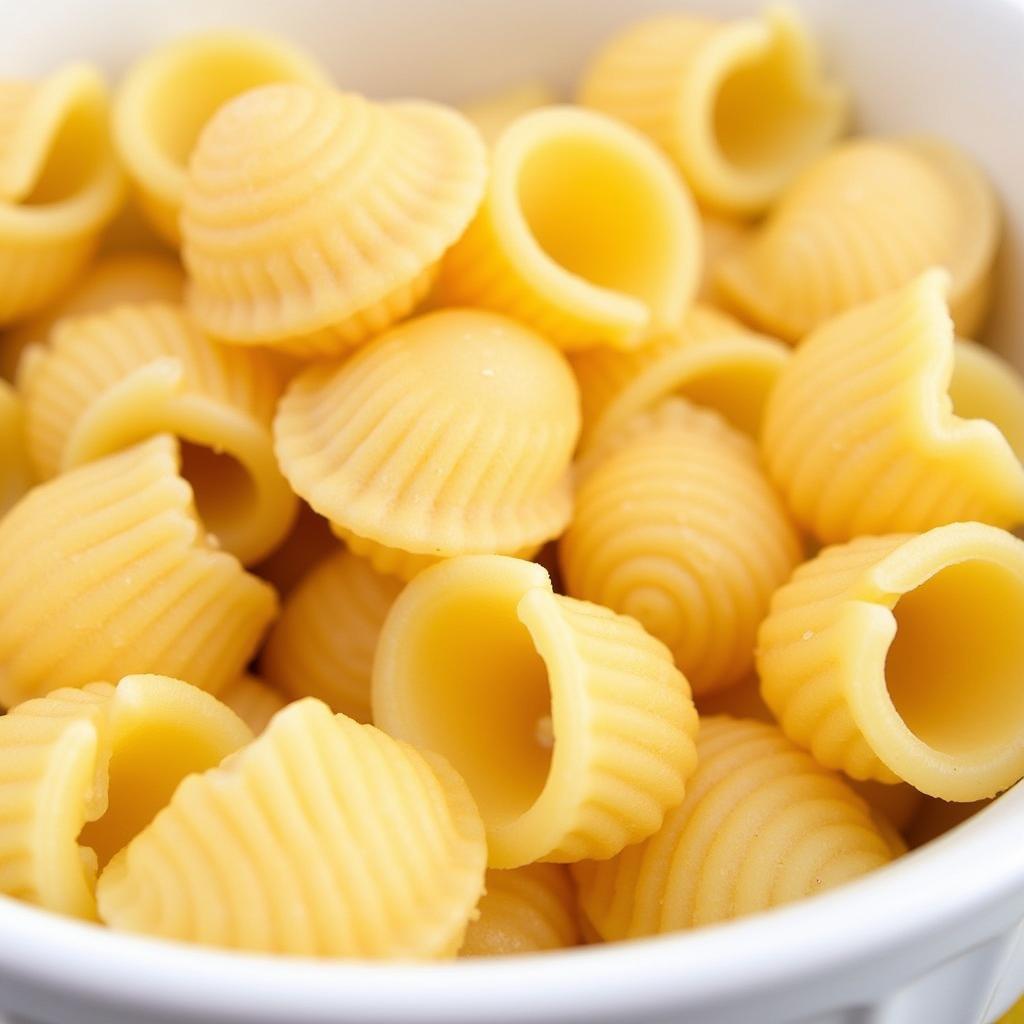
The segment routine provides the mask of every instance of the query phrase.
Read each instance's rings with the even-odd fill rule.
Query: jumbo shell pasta
[[[188,305],[199,324],[214,337],[241,344],[270,345],[301,355],[326,355],[350,348],[409,314],[433,283],[439,259],[464,230],[479,204],[486,174],[486,149],[476,130],[457,111],[426,102],[375,104],[359,96],[306,85],[270,85],[249,92],[222,106],[203,131],[191,156],[182,217],[183,256],[190,278]]]
[[[121,305],[101,313],[64,320],[56,327],[49,347],[28,350],[18,379],[25,398],[29,450],[37,473],[42,480],[159,432],[172,432],[182,440],[182,473],[192,484],[199,514],[220,543],[246,564],[257,561],[276,547],[288,532],[296,512],[296,500],[275,463],[270,425],[281,388],[278,372],[262,353],[237,350],[211,342],[191,323],[181,308],[166,304]]]
[[[953,801],[969,801],[994,795],[1024,776],[1024,702],[1019,683],[1024,654],[1024,543],[1003,531],[979,523],[956,523],[921,534],[865,537],[827,549],[800,568],[772,600],[771,612],[760,629],[757,661],[763,695],[786,733],[828,767],[840,768],[855,779],[904,780],[926,794]]]
[[[228,707],[257,735],[263,732],[275,714],[287,704],[288,700],[274,688],[261,679],[249,673],[243,673],[219,692],[218,699]]]
[[[312,956],[435,958],[455,955],[484,884],[485,846],[480,818],[460,777],[436,755],[422,754],[374,729],[334,714],[322,703],[308,698],[282,710],[259,739],[218,768],[184,780],[167,807],[114,858],[98,880],[97,896],[101,919],[116,929],[243,950]]]
[[[734,214],[758,213],[768,206],[802,167],[838,136],[845,124],[848,103],[845,90],[828,80],[820,70],[817,49],[794,10],[777,4],[758,17],[722,21],[685,13],[663,14],[641,22],[616,35],[590,63],[580,88],[580,101],[632,124],[655,140],[673,159],[703,205]]]
[[[722,717],[702,718],[698,746],[698,767],[682,803],[669,812],[660,831],[645,842],[629,847],[613,859],[573,866],[582,908],[601,937],[608,941],[666,933],[715,923],[765,910],[827,890],[885,865],[895,854],[874,823],[866,804],[835,774],[826,770],[771,725]]]
[[[946,275],[933,269],[903,288],[827,322],[800,345],[782,371],[767,406],[761,443],[767,467],[798,521],[826,544],[862,535],[925,530],[948,522],[977,520],[1011,528],[1024,520],[1024,466],[996,423],[960,417],[948,394],[956,360],[953,330],[944,299]]]
[[[186,679],[205,690],[215,691],[239,675],[277,609],[273,589],[243,571],[236,558],[211,546],[193,508],[191,488],[179,475],[177,446],[172,438],[163,435],[74,470],[34,488],[0,521],[0,701],[7,708],[60,686],[78,686],[99,679],[116,679],[131,673],[155,672]]]
[[[695,764],[696,714],[686,679],[672,663],[668,650],[631,619],[592,604],[553,594],[548,573],[537,564],[501,556],[463,556],[428,569],[407,586],[393,606],[382,630],[373,670],[373,721],[395,736],[445,755],[465,778],[487,827],[490,868],[513,868],[536,861],[570,862],[589,857],[607,857],[657,831],[666,811],[680,801]]]
[[[15,391],[4,381],[0,379],[0,519],[22,496],[31,487],[32,477],[26,442],[23,403]]]

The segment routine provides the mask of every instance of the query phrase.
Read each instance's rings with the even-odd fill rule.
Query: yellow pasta
[[[752,324],[790,341],[797,341],[833,316],[903,286],[931,266],[944,266],[951,274],[950,310],[959,332],[972,336],[987,312],[993,262],[1000,231],[1000,212],[989,184],[965,154],[934,141],[859,139],[836,147],[800,174],[763,226],[743,246],[722,261],[715,282],[717,294]]]
[[[504,955],[552,950],[579,945],[580,938],[574,887],[567,868],[561,865],[538,863],[510,870],[489,870],[485,877],[486,892],[478,905],[478,917],[470,923],[459,955],[465,957]]]
[[[274,346],[299,355],[332,355],[358,344],[410,313],[432,285],[440,257],[464,230],[480,202],[487,170],[486,149],[476,129],[457,112],[430,102],[374,103],[354,94],[294,84],[264,86],[223,105],[205,127],[190,161],[181,222],[184,260],[190,276],[188,304],[198,323],[213,336],[235,343]]]
[[[647,134],[671,156],[703,205],[730,213],[755,214],[768,206],[802,167],[840,134],[845,124],[848,104],[846,91],[823,76],[816,47],[792,7],[775,4],[758,17],[722,21],[685,13],[664,14],[641,22],[617,34],[590,63],[580,88],[580,101],[626,121]]]
[[[535,563],[499,556],[464,556],[431,567],[409,584],[394,604],[382,629],[373,670],[373,721],[393,735],[446,756],[466,779],[488,829],[489,867],[514,868],[536,861],[571,862],[587,857],[607,857],[657,831],[665,812],[680,800],[694,767],[697,718],[686,679],[673,665],[668,650],[631,619],[598,606],[553,594],[547,571]]]
[[[697,298],[704,302],[714,302],[717,297],[715,283],[720,265],[749,238],[752,229],[746,222],[705,213],[702,217],[704,258],[703,272],[698,291]]]
[[[313,58],[277,36],[237,31],[198,34],[174,40],[145,55],[129,69],[114,98],[114,131],[119,156],[131,178],[142,210],[163,239],[177,246],[180,240],[179,217],[185,185],[187,161],[205,125],[220,106],[235,96],[267,83],[292,81],[317,85],[326,84],[326,77]]]
[[[142,672],[155,672],[186,679],[213,693],[240,674],[277,609],[273,589],[244,572],[234,557],[213,547],[194,511],[190,486],[179,476],[177,446],[173,439],[163,434],[120,453],[90,463],[34,488],[0,522],[0,703],[7,708],[55,689]]]
[[[701,269],[700,225],[690,196],[666,159],[647,140],[626,126],[597,113],[564,106],[530,112],[516,119],[500,136],[492,149],[492,169],[481,209],[466,233],[444,260],[436,297],[440,304],[477,306],[505,313],[538,330],[564,350],[581,349],[603,344],[618,348],[636,348],[653,334],[676,327],[695,292]]]
[[[1020,459],[1024,462],[1024,379],[1016,369],[996,354],[973,341],[958,339],[955,344],[954,365],[948,389],[948,394],[956,414],[965,419],[982,419],[990,421],[996,425]]]
[[[1024,654],[1024,543],[999,529],[976,523],[954,523],[923,534],[861,538],[823,551],[777,592],[759,634],[758,667],[764,697],[786,733],[828,767],[840,768],[853,778],[892,782],[900,778],[925,793],[951,801],[970,801],[994,795],[1024,777],[1024,698],[1019,683]]]
[[[555,93],[542,81],[531,81],[473,101],[462,105],[461,110],[470,121],[476,126],[484,140],[490,145],[496,142],[506,127],[522,115],[537,109],[556,104]]]
[[[298,512],[291,530],[283,542],[265,559],[253,568],[254,572],[272,584],[282,598],[287,597],[306,574],[319,562],[338,549],[339,545],[327,521],[317,514],[304,502],[300,501]]]
[[[96,871],[151,821],[186,775],[211,768],[253,738],[242,721],[213,697],[176,679],[149,675],[127,676],[114,686],[104,682],[91,683],[81,689],[64,688],[23,703],[0,719],[0,892],[58,912],[85,918],[96,918],[94,891]]]
[[[723,717],[702,718],[698,745],[698,767],[682,803],[669,812],[660,831],[642,844],[633,845],[611,860],[581,863],[573,867],[581,905],[599,934],[607,941],[671,932],[710,924],[765,910],[827,890],[886,864],[895,854],[873,822],[866,804],[837,776],[821,767],[771,725]]]
[[[358,548],[359,540],[429,559],[465,553],[515,553],[560,534],[571,514],[569,463],[579,430],[578,392],[567,361],[538,335],[503,317],[481,311],[446,310],[413,319],[387,332],[342,364],[324,363],[310,367],[292,380],[281,402],[275,423],[276,452],[282,469],[295,491]]]
[[[233,710],[244,723],[257,735],[263,732],[275,714],[289,702],[278,691],[259,678],[249,673],[243,673],[219,692],[218,696],[221,702]]]
[[[444,761],[394,740],[375,729],[335,715],[320,701],[305,699],[279,712],[261,737],[222,766],[183,781],[167,807],[114,858],[98,880],[97,897],[101,919],[115,929],[242,950],[324,957],[407,958],[428,959],[455,955],[484,886],[485,846],[482,824],[464,783]]]
[[[1005,437],[991,421],[960,418],[947,393],[955,365],[953,330],[944,299],[947,276],[938,269],[926,272],[907,286],[828,321],[801,345],[787,363],[767,404],[762,440],[766,465],[799,523],[827,544],[862,535],[917,531],[952,522],[972,519],[1009,527],[1024,521],[1024,466]]]
[[[560,542],[560,558],[568,593],[630,615],[666,645],[698,695],[734,685],[751,672],[757,627],[767,612],[772,592],[786,580],[801,557],[801,542],[780,501],[762,472],[755,445],[713,413],[671,398],[628,423],[596,458],[578,487],[573,521]]]
[[[4,381],[0,379],[0,520],[31,486],[32,477],[26,442],[23,403],[14,390]]]
[[[361,722],[370,722],[370,691],[373,660],[379,634],[388,612],[403,586],[399,580],[376,572],[368,562],[349,551],[339,550],[312,568],[286,600],[280,617],[271,631],[261,661],[261,671],[278,689],[294,698],[309,696],[317,697],[335,710]]]

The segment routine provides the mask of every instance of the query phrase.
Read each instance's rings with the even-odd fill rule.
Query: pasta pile
[[[676,11],[623,29],[587,64],[572,104],[536,80],[455,107],[361,96],[292,44],[253,32],[218,32],[175,40],[140,59],[111,93],[91,65],[67,65],[38,80],[0,82],[0,706],[0,894],[138,935],[290,956],[433,960],[548,951],[690,929],[764,911],[862,877],[958,823],[1024,777],[1024,540],[1024,380],[982,342],[1001,224],[998,202],[975,160],[946,141],[845,136],[851,102],[794,10],[774,6],[759,16],[721,21]]]

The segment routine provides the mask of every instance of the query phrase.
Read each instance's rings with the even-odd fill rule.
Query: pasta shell
[[[470,228],[444,259],[436,297],[438,304],[482,307],[504,313],[541,332],[562,349],[574,350],[603,344],[618,348],[637,348],[650,336],[678,325],[695,292],[701,268],[700,224],[688,192],[665,158],[641,135],[603,115],[573,107],[554,107],[522,115],[504,131],[492,149],[492,170],[482,205]]]
[[[557,103],[553,91],[542,81],[531,81],[462,105],[461,111],[476,127],[487,144],[493,145],[507,126],[524,114]]]
[[[433,958],[455,955],[483,887],[485,852],[483,827],[463,782],[445,762],[394,740],[375,729],[332,714],[323,703],[308,698],[281,710],[261,737],[221,767],[183,781],[166,808],[110,863],[97,884],[101,919],[116,929],[243,950],[324,957]]]
[[[293,489],[355,544],[354,535],[381,546],[433,558],[465,553],[515,552],[560,534],[571,514],[569,464],[579,431],[578,391],[566,360],[539,336],[502,316],[472,310],[445,310],[411,320],[384,334],[343,364],[316,364],[293,378],[280,404],[274,426],[278,460]]]
[[[219,700],[233,710],[243,722],[247,724],[254,734],[258,735],[263,732],[275,714],[289,702],[278,691],[256,676],[245,672],[219,692]]]
[[[643,843],[631,846],[611,860],[574,865],[581,905],[599,934],[607,941],[672,932],[736,918],[808,897],[856,878],[889,862],[894,853],[875,825],[866,804],[839,777],[823,768],[771,725],[722,717],[703,718],[697,743],[699,764],[683,802],[669,813],[661,831]]]
[[[946,275],[933,269],[903,288],[839,316],[813,333],[795,352],[782,371],[767,406],[761,444],[766,464],[798,522],[825,543],[841,542],[860,535],[918,531],[960,520],[978,520],[1009,527],[1024,521],[1024,467],[1005,437],[993,422],[960,418],[947,393],[956,361],[952,326],[944,299]]]
[[[926,794],[953,801],[970,801],[992,796],[1024,777],[1024,702],[1020,697],[1019,668],[1024,660],[1024,542],[996,528],[976,523],[956,523],[921,534],[865,537],[827,549],[797,571],[772,599],[771,612],[760,629],[757,660],[763,695],[786,733],[828,767],[840,768],[856,780],[905,781]]]
[[[947,390],[955,413],[959,418],[988,420],[998,428],[1020,460],[1024,462],[1024,377],[1009,363],[996,354],[973,341],[957,339],[955,344],[953,373]]]
[[[794,8],[774,4],[757,17],[721,21],[686,13],[665,14],[641,22],[617,34],[590,63],[580,88],[581,102],[630,123],[653,139],[671,156],[703,205],[733,214],[753,214],[764,210],[802,167],[840,134],[847,119],[847,92],[826,78],[820,69],[817,48]]]
[[[75,686],[138,672],[157,672],[188,680],[213,693],[241,673],[277,608],[273,589],[245,573],[235,558],[212,547],[193,509],[191,490],[178,473],[178,452],[173,438],[162,435],[67,473],[31,490],[0,523],[0,704],[9,707],[62,686]]]
[[[179,217],[185,185],[188,157],[210,117],[228,100],[255,87],[275,82],[297,82],[325,86],[328,77],[311,56],[274,35],[237,31],[213,32],[179,38],[148,53],[131,67],[116,92],[113,114],[115,140],[120,158],[133,183],[140,206],[155,230],[175,247],[180,243]]]
[[[182,439],[182,473],[192,484],[199,514],[222,546],[248,565],[266,555],[286,536],[296,513],[296,499],[275,463],[270,425],[281,386],[273,365],[260,354],[217,345],[196,329],[179,307],[165,304],[121,305],[105,312],[61,321],[48,348],[33,348],[25,356],[19,379],[25,399],[29,450],[37,473],[42,480],[159,432],[171,432]]]
[[[331,355],[360,343],[410,313],[432,284],[440,257],[464,230],[479,204],[487,169],[486,150],[476,130],[457,111],[425,102],[375,104],[357,95],[293,84],[262,87],[227,103],[207,124],[191,157],[182,217],[183,257],[190,276],[188,306],[204,330],[225,341],[278,347],[299,355]]]
[[[14,390],[4,381],[0,379],[0,520],[31,487],[32,477],[26,443],[23,404]]]
[[[0,719],[0,892],[66,915],[95,919],[94,885],[98,865],[103,865],[166,805],[179,781],[191,772],[208,770],[251,739],[251,733],[234,714],[209,695],[173,678],[141,675],[125,677],[116,687],[99,681],[80,689],[66,688],[23,703]]]
[[[673,666],[668,650],[632,620],[595,605],[554,594],[547,572],[537,564],[501,556],[464,556],[428,569],[407,586],[391,609],[381,633],[373,669],[373,720],[393,735],[446,756],[467,781],[488,829],[489,867],[514,868],[536,861],[571,862],[587,857],[607,857],[657,831],[666,810],[678,803],[695,765],[694,738],[698,721],[685,677]]]
[[[317,514],[304,502],[300,501],[297,515],[291,531],[279,547],[252,571],[272,584],[282,598],[287,597],[298,584],[315,565],[338,549],[339,545],[327,521]]]

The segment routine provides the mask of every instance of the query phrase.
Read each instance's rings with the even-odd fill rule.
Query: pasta
[[[127,676],[115,686],[99,681],[78,689],[59,689],[46,696],[26,701],[0,719],[0,892],[64,914],[90,919],[96,918],[94,887],[96,872],[166,804],[179,781],[191,772],[207,770],[252,739],[247,727],[216,699],[178,680],[159,676]]]
[[[705,213],[702,217],[704,260],[703,272],[698,291],[697,298],[703,302],[712,303],[718,298],[715,283],[720,265],[748,239],[751,231],[751,226],[742,221]]]
[[[339,529],[354,548],[361,537],[375,546],[432,558],[468,553],[512,553],[539,544],[561,532],[571,515],[569,464],[579,431],[578,393],[568,363],[532,331],[495,314],[467,310],[445,310],[410,320],[376,339],[346,362],[316,364],[293,378],[280,404],[275,422],[276,453],[282,470],[296,492]],[[398,555],[389,572],[405,561]]]
[[[304,576],[319,562],[338,549],[339,545],[330,528],[328,522],[318,515],[304,502],[300,501],[298,511],[292,528],[285,540],[265,559],[252,570],[271,583],[282,598],[287,597]]]
[[[442,305],[482,307],[513,316],[568,351],[603,344],[618,348],[637,348],[651,335],[677,326],[697,287],[701,266],[700,225],[690,196],[665,159],[642,136],[600,114],[571,107],[553,107],[524,114],[505,129],[492,148],[492,169],[482,205],[470,228],[444,259],[436,299]]]
[[[155,672],[189,680],[198,687],[215,692],[240,674],[277,609],[273,589],[245,573],[235,558],[211,546],[193,508],[191,489],[178,473],[179,457],[175,440],[163,434],[120,453],[97,460],[32,489],[0,522],[0,703],[7,708],[52,690],[135,673]]]
[[[786,733],[828,767],[840,768],[853,778],[891,782],[902,779],[924,793],[950,801],[971,801],[994,795],[1024,777],[1024,701],[1019,684],[1019,669],[1024,660],[1024,543],[999,529],[976,523],[956,523],[917,535],[865,537],[827,549],[799,569],[772,599],[771,612],[760,629],[757,661],[763,695]]]
[[[377,730],[334,714],[322,703],[308,698],[280,711],[260,738],[220,767],[184,780],[167,806],[114,858],[100,877],[96,894],[101,918],[115,929],[245,950],[315,956],[434,958],[455,955],[483,887],[485,852],[483,827],[463,782],[443,760],[396,741]]]
[[[506,127],[522,115],[537,109],[556,104],[556,99],[551,89],[541,81],[533,81],[481,98],[462,106],[462,112],[476,126],[484,140],[490,145],[496,142]]]
[[[23,403],[13,389],[4,381],[0,379],[0,520],[31,486],[32,479],[25,438]]]
[[[944,300],[946,275],[938,269],[928,271],[903,288],[839,316],[813,333],[789,359],[767,404],[762,441],[766,464],[798,522],[828,544],[862,535],[921,531],[946,523],[973,519],[1009,527],[1024,521],[1024,467],[999,428],[989,421],[961,419],[946,394],[955,365],[953,331]]]
[[[684,13],[664,14],[639,23],[616,35],[590,63],[580,88],[580,101],[626,121],[647,134],[671,156],[703,205],[732,214],[757,214],[775,199],[799,169],[839,135],[845,125],[848,104],[846,92],[822,75],[817,50],[793,8],[775,4],[758,17],[721,21]]]
[[[218,696],[221,702],[231,709],[257,736],[263,732],[275,714],[289,702],[272,687],[258,677],[248,673],[243,673],[221,690]]]
[[[174,246],[180,242],[179,217],[185,185],[188,157],[208,120],[227,100],[258,86],[278,81],[323,85],[328,80],[313,58],[278,37],[252,32],[230,31],[199,34],[174,40],[152,51],[130,68],[114,98],[114,132],[119,157],[131,177],[141,208],[156,231]]]
[[[733,686],[751,672],[756,630],[767,611],[772,592],[786,580],[802,556],[800,539],[760,467],[754,443],[727,426],[715,413],[696,408],[679,399],[670,399],[632,421],[596,457],[577,488],[575,515],[560,544],[560,559],[568,593],[636,618],[649,632],[666,644],[697,695]]]
[[[996,425],[1020,460],[1024,461],[1024,379],[1011,365],[994,353],[973,341],[956,339],[953,372],[949,383],[948,394],[955,412],[960,418],[989,420]]]
[[[872,820],[867,806],[839,777],[821,767],[771,725],[723,717],[703,718],[698,743],[698,767],[682,803],[670,811],[661,830],[645,842],[631,846],[611,860],[583,862],[573,867],[581,905],[597,932],[607,941],[665,933],[715,923],[808,897],[860,876],[889,862],[895,854]]]
[[[329,355],[351,348],[410,313],[432,285],[440,258],[464,230],[480,202],[487,169],[486,150],[476,130],[458,112],[427,102],[376,104],[356,95],[301,84],[264,86],[226,103],[210,120],[190,158],[181,223],[184,261],[190,277],[188,305],[200,326],[220,340],[253,345],[272,345],[299,355]]]
[[[29,452],[42,480],[159,432],[172,432],[181,438],[182,473],[192,484],[199,514],[222,545],[246,564],[257,561],[276,547],[289,531],[296,512],[296,499],[276,466],[270,424],[281,388],[277,372],[262,354],[218,346],[195,328],[179,307],[165,304],[121,305],[101,313],[61,321],[48,348],[28,350],[18,379],[25,398]]]
[[[554,594],[546,570],[533,563],[501,556],[463,556],[428,569],[405,588],[386,618],[374,661],[372,699],[374,721],[392,735],[445,755],[466,780],[486,825],[490,868],[515,868],[535,861],[570,862],[589,857],[607,857],[657,831],[665,812],[682,798],[687,778],[694,772],[697,718],[686,679],[673,665],[668,650],[632,620],[601,607]]]

